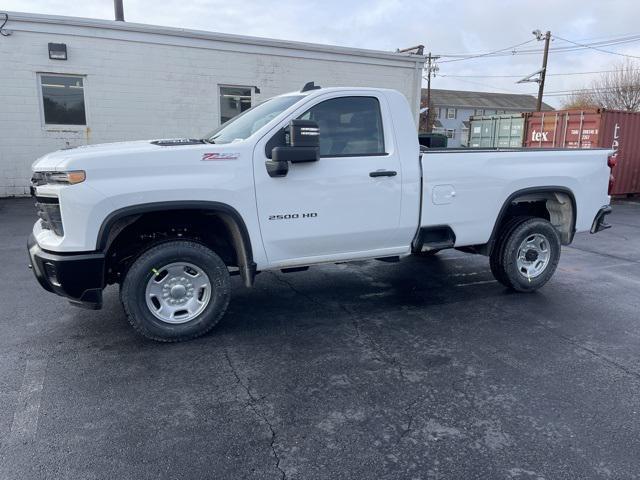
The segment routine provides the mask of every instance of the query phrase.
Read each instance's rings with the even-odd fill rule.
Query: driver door
[[[274,138],[283,137],[281,127],[258,142],[254,154],[254,171],[257,207],[264,248],[270,264],[278,266],[301,265],[334,260],[390,255],[406,250],[406,246],[394,245],[394,234],[398,228],[400,217],[402,174],[398,153],[395,148],[392,126],[384,98],[381,94],[361,95],[350,95],[340,92],[342,96],[328,95],[317,98],[297,117],[317,122],[320,130],[320,159],[316,162],[291,164],[286,176],[274,179],[268,175],[265,164]]]

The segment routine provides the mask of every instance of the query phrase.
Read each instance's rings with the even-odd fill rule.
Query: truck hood
[[[149,140],[96,144],[59,150],[45,155],[36,160],[32,165],[32,171],[46,171],[65,170],[69,168],[83,168],[80,164],[97,161],[102,158],[117,156],[125,156],[157,152],[163,150],[198,145],[205,145],[201,140],[191,139],[170,139],[168,140]]]

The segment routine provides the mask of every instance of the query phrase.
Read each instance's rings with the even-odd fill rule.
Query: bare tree
[[[572,109],[581,110],[586,109],[597,108],[600,106],[593,97],[593,95],[589,92],[578,90],[569,95],[563,103],[562,108],[565,109]]]
[[[588,105],[614,110],[633,111],[640,111],[640,64],[628,59],[615,65],[611,72],[604,73],[591,84],[590,88],[576,91],[570,97],[567,103],[578,108],[583,108]]]

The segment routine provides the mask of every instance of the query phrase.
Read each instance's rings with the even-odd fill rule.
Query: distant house
[[[458,147],[467,145],[469,130],[469,118],[474,115],[489,115],[507,113],[517,113],[535,111],[536,105],[536,98],[530,95],[448,90],[431,89],[431,103],[435,113],[433,132],[447,134],[449,147]],[[426,100],[426,89],[422,89],[420,129],[424,130],[426,126],[427,105]],[[542,103],[542,110],[553,110],[552,106]]]

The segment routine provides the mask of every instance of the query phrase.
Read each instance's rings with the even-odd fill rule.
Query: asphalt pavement
[[[535,294],[511,294],[492,279],[487,258],[449,250],[431,258],[411,258],[395,264],[371,261],[311,268],[307,273],[261,273],[253,290],[244,289],[237,278],[228,314],[210,335],[191,342],[167,345],[144,340],[129,327],[118,300],[117,288],[107,288],[102,311],[84,311],[41,289],[27,266],[26,239],[36,215],[29,199],[0,199],[0,480],[61,479],[537,479],[640,479],[640,203],[617,203],[610,218],[614,228],[596,235],[580,234],[573,245],[563,248],[559,269],[548,285]]]

